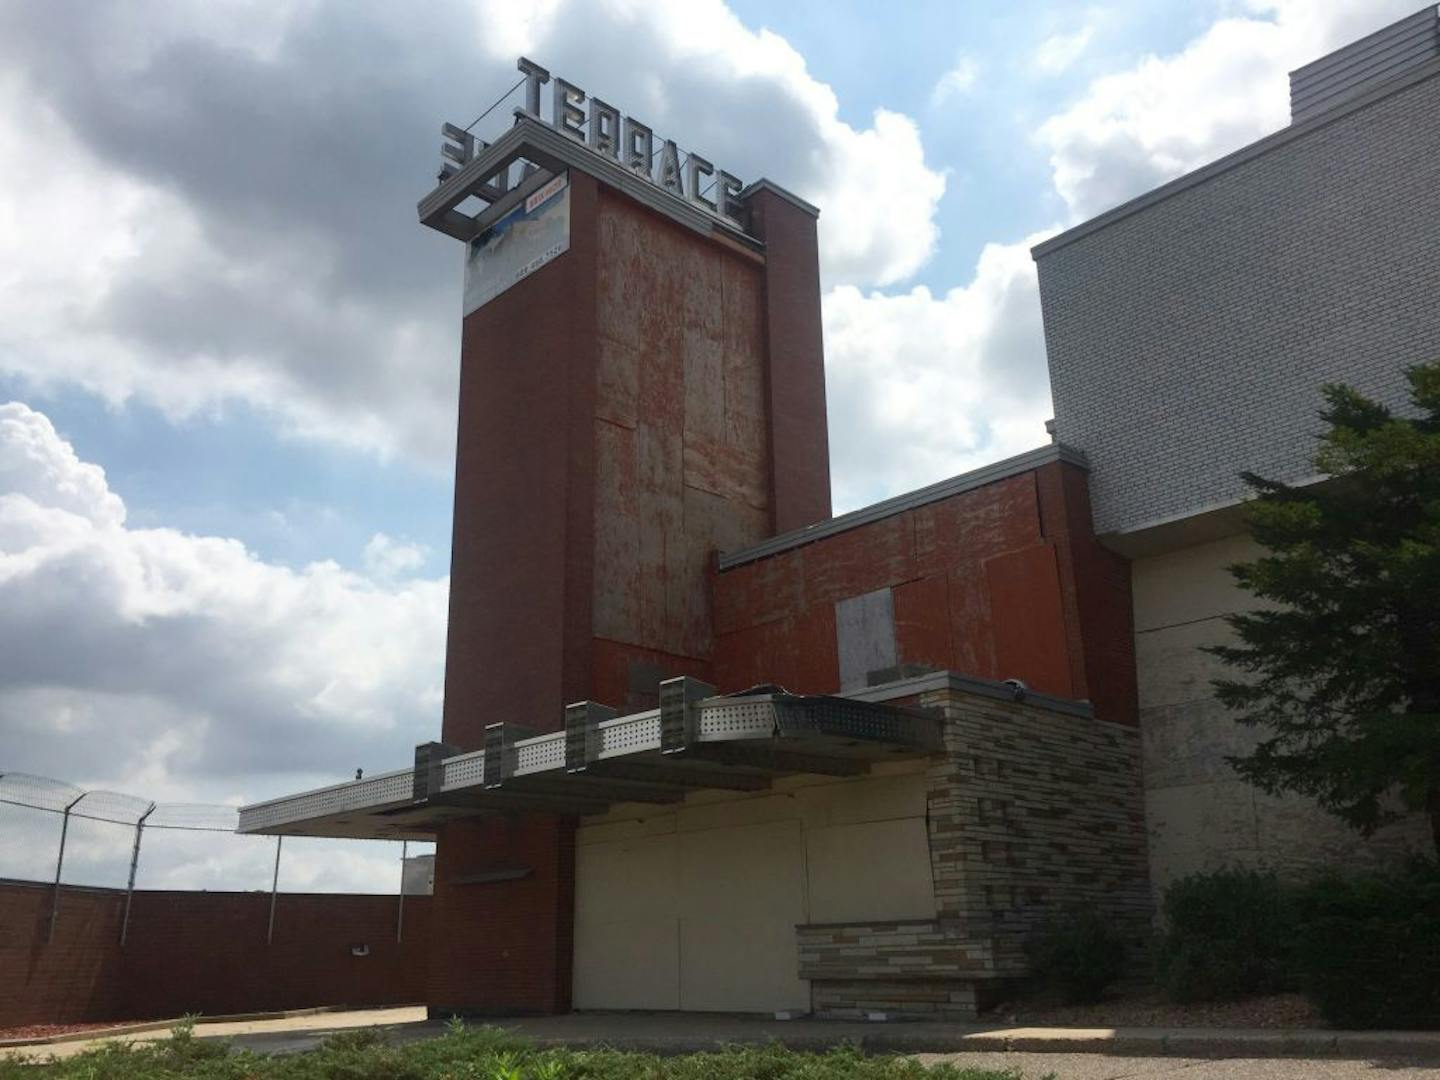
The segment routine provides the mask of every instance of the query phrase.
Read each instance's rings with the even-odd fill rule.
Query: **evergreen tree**
[[[1406,370],[1417,417],[1400,417],[1347,386],[1325,385],[1320,416],[1326,425],[1313,465],[1324,481],[1299,487],[1243,473],[1253,497],[1246,507],[1252,535],[1267,553],[1229,569],[1241,586],[1268,604],[1263,609],[1227,617],[1238,643],[1208,648],[1238,675],[1214,682],[1219,700],[1265,736],[1250,755],[1229,759],[1241,776],[1271,794],[1288,791],[1306,794],[1366,835],[1398,816],[1385,797],[1396,792],[1406,809],[1428,813],[1437,854],[1440,850],[1440,361]]]

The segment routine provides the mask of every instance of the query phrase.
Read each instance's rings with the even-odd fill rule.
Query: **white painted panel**
[[[652,836],[634,835],[623,839],[577,846],[573,998],[576,1009],[679,1009],[679,977],[675,837],[672,833]]]
[[[914,817],[807,830],[806,837],[810,921],[818,923],[933,917],[936,911],[925,819]]]
[[[573,1006],[578,1009],[680,1010],[678,923],[673,917],[656,921],[636,919],[607,922],[576,922]]]
[[[798,958],[794,926],[806,921],[804,859],[800,821],[792,820],[682,834],[679,850],[681,907],[680,942],[681,965],[680,988],[681,1007],[686,1010],[759,1012],[809,1008],[809,984],[797,976]]]

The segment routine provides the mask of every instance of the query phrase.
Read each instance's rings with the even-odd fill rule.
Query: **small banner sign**
[[[570,239],[570,196],[567,172],[558,176],[533,193],[468,245],[464,281],[464,314],[468,315],[568,250]]]

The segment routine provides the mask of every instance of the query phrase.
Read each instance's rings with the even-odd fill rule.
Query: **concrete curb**
[[[1440,1032],[1378,1031],[1334,1031],[1318,1029],[1088,1028],[939,1029],[925,1025],[897,1023],[880,1030],[858,1030],[852,1025],[836,1026],[829,1034],[809,1024],[792,1034],[770,1030],[752,1035],[731,1032],[718,1037],[623,1035],[614,1039],[518,1033],[542,1047],[581,1049],[602,1046],[612,1049],[666,1055],[713,1051],[727,1045],[762,1045],[777,1041],[796,1051],[822,1052],[844,1043],[857,1044],[865,1053],[929,1053],[1012,1052],[1217,1059],[1238,1058],[1321,1058],[1340,1059],[1407,1058],[1440,1061]]]
[[[50,1045],[93,1040],[172,1028],[184,1022],[184,1018],[131,1023],[23,1039],[0,1039],[0,1049]],[[323,1006],[277,1011],[195,1016],[193,1020],[197,1027],[209,1024],[274,1020],[352,1011],[353,1006]]]

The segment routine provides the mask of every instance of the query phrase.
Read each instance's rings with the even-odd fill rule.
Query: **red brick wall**
[[[434,1011],[481,1015],[565,1012],[569,1010],[573,935],[574,821],[548,815],[528,814],[456,822],[443,827],[437,842],[432,948],[427,1000]],[[485,876],[506,871],[524,872],[513,880],[485,880]]]
[[[589,695],[593,554],[595,335],[598,185],[591,177],[571,172],[571,249],[467,317],[463,323],[443,727],[443,740],[464,750],[479,749],[498,703],[508,708],[507,718],[548,731],[563,726],[563,705]]]
[[[760,188],[748,198],[749,232],[766,242],[765,307],[765,333],[769,358],[766,402],[770,430],[774,533],[781,533],[831,518],[831,499],[816,217],[768,189]]]
[[[63,887],[54,941],[45,941],[53,894],[48,885],[0,882],[0,1027],[40,1023],[61,1023],[114,1018],[120,989],[118,936],[124,893]]]
[[[0,1026],[104,1020],[173,1018],[187,1013],[220,1014],[330,1005],[381,1005],[424,1002],[429,951],[431,897],[406,896],[403,941],[395,942],[397,896],[281,893],[277,901],[273,944],[266,944],[270,894],[139,890],[134,897],[126,946],[119,946],[123,891],[63,886],[55,940],[44,940],[52,893],[48,885],[0,882]],[[368,945],[369,956],[352,956],[351,946]]]
[[[397,895],[278,894],[272,944],[265,944],[270,900],[268,893],[156,892],[137,893],[122,961],[120,1006],[126,1016],[175,1016],[190,1012],[214,1014],[333,1005],[386,1005],[424,1002],[430,938],[431,896],[406,896],[402,942],[396,942]],[[354,957],[350,949],[367,945],[369,955]]]
[[[837,601],[889,586],[893,594],[899,663],[949,669],[987,679],[1020,678],[1039,692],[1093,700],[1101,718],[1135,723],[1135,699],[1128,567],[1124,559],[1102,548],[1092,535],[1083,469],[1056,462],[866,524],[715,575],[717,641],[715,670],[718,687],[729,692],[762,682],[777,682],[796,692],[834,692],[840,686],[833,606]]]

